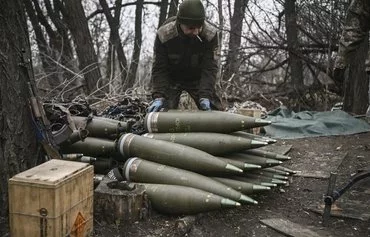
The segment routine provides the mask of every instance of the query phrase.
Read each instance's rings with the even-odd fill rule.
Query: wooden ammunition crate
[[[261,110],[257,109],[253,109],[239,108],[238,111],[239,114],[251,117],[260,118],[261,118]],[[258,134],[260,133],[260,127],[256,127],[248,130],[249,133]]]
[[[93,232],[93,166],[85,163],[59,160],[53,159],[38,166],[18,174],[13,177],[9,180],[9,211],[10,233],[12,237],[32,237],[36,236],[45,237],[56,237],[75,236],[73,237],[91,236]]]

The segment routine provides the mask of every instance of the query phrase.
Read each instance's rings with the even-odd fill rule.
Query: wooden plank
[[[323,171],[307,170],[302,170],[304,171],[299,170],[295,170],[298,172],[294,175],[308,178],[315,178],[324,179],[329,178],[330,174],[327,173],[329,172]]]
[[[340,155],[334,155],[330,153],[324,153],[316,154],[315,152],[311,152],[307,155],[304,156],[308,158],[298,160],[294,160],[294,163],[289,168],[299,172],[295,175],[299,176],[313,178],[318,178],[325,179],[330,177],[330,172],[336,171],[343,160],[347,155],[347,153]]]
[[[273,144],[263,147],[257,149],[261,150],[268,151],[277,153],[283,155],[285,155],[291,150],[292,146],[293,145],[280,145]]]
[[[305,227],[296,223],[290,221],[286,219],[276,218],[273,218],[269,219],[264,219],[260,220],[260,222],[269,227],[277,231],[278,232],[291,237],[321,237],[325,236],[327,237],[331,236],[326,232],[322,230],[315,230],[315,232],[313,227]]]

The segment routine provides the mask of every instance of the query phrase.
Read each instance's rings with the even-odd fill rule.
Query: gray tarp
[[[344,111],[339,110],[322,112],[304,111],[297,113],[290,111],[283,107],[281,107],[269,113],[266,119],[272,121],[272,124],[264,127],[266,132],[266,136],[274,138],[289,139],[320,136],[341,135],[346,135],[366,132],[370,131],[370,125],[364,120],[355,118]]]

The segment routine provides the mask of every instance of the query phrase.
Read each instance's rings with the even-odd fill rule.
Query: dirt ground
[[[294,176],[290,185],[277,188],[262,195],[253,196],[260,203],[254,206],[248,205],[239,208],[223,210],[200,214],[190,218],[195,220],[186,231],[176,228],[176,222],[180,217],[163,216],[154,212],[148,220],[127,224],[122,224],[118,226],[107,226],[102,223],[94,222],[95,236],[192,236],[196,237],[217,236],[284,236],[271,228],[261,223],[260,220],[271,218],[281,218],[300,225],[304,228],[309,228],[321,236],[370,236],[370,220],[365,221],[349,218],[330,217],[329,227],[322,227],[322,216],[308,209],[311,205],[318,206],[323,204],[323,197],[326,193],[328,184],[328,178],[309,178]],[[288,154],[292,157],[291,161],[283,163],[285,167],[293,167],[295,163],[305,162],[309,165],[318,166],[313,160],[323,154],[328,157],[341,156],[345,157],[339,166],[335,166],[329,170],[338,173],[336,188],[344,185],[352,175],[361,169],[370,167],[370,158],[369,154],[370,144],[370,132],[347,136],[337,136],[287,140],[279,140],[277,144],[292,145],[292,149]],[[339,200],[350,197],[356,194],[355,189],[370,183],[370,178],[348,190]],[[355,200],[364,205],[370,206],[369,192],[368,195],[357,195]],[[318,167],[305,167],[309,170]],[[295,236],[314,236],[299,234]],[[331,165],[329,160],[326,165]],[[306,161],[311,159],[312,163]]]
[[[310,206],[323,204],[323,197],[326,193],[328,182],[328,178],[309,178],[294,176],[289,186],[284,186],[254,197],[260,203],[254,206],[247,205],[234,209],[229,209],[200,214],[189,218],[194,220],[186,231],[180,231],[176,226],[176,221],[183,216],[166,216],[153,212],[150,218],[136,223],[123,223],[113,226],[94,220],[94,228],[95,236],[147,236],[191,236],[195,237],[218,236],[284,236],[271,228],[261,223],[261,220],[271,218],[281,218],[298,224],[305,228],[311,226],[316,233],[326,232],[316,236],[370,236],[370,220],[364,221],[355,219],[331,217],[329,227],[322,227],[322,216],[309,210]],[[308,167],[304,167],[308,170],[317,168],[317,158],[324,154],[328,157],[345,156],[339,167],[332,167],[331,171],[338,172],[337,187],[343,185],[357,170],[370,167],[370,158],[369,154],[370,144],[370,132],[347,136],[337,136],[287,140],[279,140],[277,144],[292,145],[292,150],[287,154],[293,157],[291,161],[283,163],[285,167],[294,167],[294,164],[306,162]],[[370,202],[369,195],[356,196],[358,202],[369,207]],[[8,236],[4,221],[0,219],[0,236]],[[354,186],[339,199],[348,198],[356,194]],[[369,178],[357,186],[370,184]],[[331,165],[330,160],[325,165]],[[299,234],[295,236],[304,236]]]

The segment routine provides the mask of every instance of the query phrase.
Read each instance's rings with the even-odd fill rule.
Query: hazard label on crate
[[[86,221],[81,212],[79,212],[74,223],[71,233],[71,236],[78,237],[82,237],[84,233],[84,229],[86,222]]]

